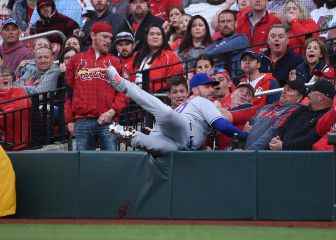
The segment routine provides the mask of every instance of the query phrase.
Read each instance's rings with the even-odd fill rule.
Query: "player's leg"
[[[140,132],[137,132],[133,138],[132,137],[131,144],[132,146],[149,152],[155,154],[153,155],[160,154],[165,154],[169,152],[176,151],[178,150],[178,147],[176,143],[171,139],[165,136],[161,135],[147,135]]]

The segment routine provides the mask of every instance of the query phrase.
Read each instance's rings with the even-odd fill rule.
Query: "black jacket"
[[[153,25],[162,26],[163,22],[164,21],[160,18],[153,15],[149,12],[143,20],[140,25],[137,31],[135,32],[132,28],[132,32],[135,33],[136,49],[137,51],[140,45],[141,47],[145,40],[145,36],[147,28],[151,25]],[[133,17],[131,15],[128,17],[128,21],[129,25],[124,24],[121,28],[122,31],[127,31],[127,28],[128,30],[130,25],[131,27],[134,21]]]
[[[283,150],[312,150],[313,144],[321,137],[316,133],[315,127],[318,121],[323,115],[325,113],[330,109],[328,108],[323,110],[315,111],[311,110],[310,106],[301,106],[289,117],[283,127],[279,128],[279,136],[283,143]]]
[[[108,9],[103,15],[99,17],[95,12],[92,17],[85,23],[82,29],[84,33],[84,37],[81,38],[81,50],[87,50],[91,45],[90,31],[93,24],[98,21],[104,21],[110,23],[112,26],[113,36],[115,36],[119,31],[121,27],[123,27],[127,29],[130,29],[129,25],[127,22],[127,20],[118,14],[112,13],[110,9]]]
[[[288,80],[289,73],[292,69],[296,69],[296,68],[299,64],[303,63],[303,58],[299,55],[295,54],[291,49],[288,49],[287,53],[280,59],[274,64],[272,62],[270,58],[269,59],[270,51],[268,50],[261,56],[265,56],[261,58],[261,67],[260,71],[263,72],[271,72],[276,79],[278,80],[279,84],[282,88]]]

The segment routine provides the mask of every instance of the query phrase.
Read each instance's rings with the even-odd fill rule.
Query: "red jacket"
[[[164,20],[168,20],[168,16],[169,12],[168,11],[173,7],[183,7],[182,5],[182,1],[180,0],[150,0],[150,5],[151,13],[155,16],[160,17]]]
[[[279,87],[279,85],[271,73],[266,73],[264,77],[256,84],[255,89],[256,92],[265,91],[277,88]],[[267,104],[273,103],[275,99],[271,100],[273,99],[271,98],[275,96],[273,95],[265,96],[267,95],[264,96],[254,97],[253,101],[253,105],[258,107],[259,108]]]
[[[24,148],[28,146],[30,142],[30,116],[31,102],[26,92],[23,88],[11,88],[7,90],[0,90],[0,108],[1,112],[0,117],[0,128],[2,140],[6,142],[14,144],[15,145],[9,149],[14,150],[19,150]],[[22,97],[27,97],[19,100],[14,100],[15,98],[19,98]],[[12,99],[14,101],[7,102]]]
[[[250,25],[249,17],[252,13],[252,10],[249,8],[245,9],[241,13],[237,19],[237,31],[238,33],[242,33],[246,35],[250,42],[251,46],[259,45],[260,46],[254,47],[255,51],[259,52],[263,50],[265,50],[269,31],[272,25],[281,23],[281,21],[274,15],[270,13],[266,12],[266,14],[256,25],[253,30],[251,23]],[[259,44],[265,43],[265,45],[261,45]]]
[[[288,32],[288,36],[290,37],[289,41],[288,46],[293,49],[295,53],[299,54],[303,54],[304,52],[305,41],[308,37],[309,36],[295,37],[293,36],[297,36],[313,32],[319,31],[319,25],[316,24],[314,20],[310,19],[302,20],[295,19],[290,22],[290,29]],[[319,34],[320,33],[316,33],[312,35],[316,38]]]
[[[316,125],[316,131],[319,136],[323,137],[313,145],[313,150],[320,151],[331,151],[333,150],[333,146],[328,144],[328,134],[332,126],[332,125],[336,123],[336,112],[333,106],[332,108],[319,119]]]
[[[167,78],[178,75],[179,74],[183,74],[183,66],[181,63],[180,59],[176,54],[176,53],[170,50],[162,50],[161,54],[155,58],[151,64],[150,65],[150,69],[155,69],[150,71],[149,75],[150,81],[149,91],[152,92],[158,92],[162,90],[166,90],[168,88],[167,79]],[[157,67],[162,67],[160,68]]]
[[[72,98],[65,103],[65,116],[66,122],[72,122],[77,119],[84,118],[98,118],[103,113],[113,108],[116,112],[116,116],[127,106],[127,99],[125,95],[121,93],[118,93],[109,85],[104,68],[108,67],[110,64],[116,67],[120,73],[120,65],[117,58],[109,54],[103,55],[96,59],[94,50],[91,47],[88,51],[79,53],[72,57],[67,67],[66,74],[66,80],[68,84],[73,90]]]

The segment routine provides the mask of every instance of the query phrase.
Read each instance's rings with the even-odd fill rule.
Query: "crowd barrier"
[[[171,219],[239,219],[262,220],[326,220],[331,221],[336,219],[336,176],[335,153],[307,152],[174,152],[164,157],[155,159],[142,152],[121,153],[117,152],[70,152],[56,153],[12,152],[8,154],[12,160],[17,180],[17,213],[13,218],[90,218]]]

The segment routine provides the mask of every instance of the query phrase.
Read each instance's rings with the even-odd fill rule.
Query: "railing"
[[[65,88],[61,88],[53,91],[17,98],[0,102],[0,108],[7,106],[15,102],[17,103],[21,100],[27,100],[31,101],[31,106],[17,109],[18,110],[6,111],[0,112],[1,141],[8,144],[4,147],[9,150],[33,149],[43,147],[41,146],[57,142],[63,142],[67,141],[67,132],[65,127],[64,114],[64,106]]]
[[[18,40],[23,41],[25,41],[34,39],[48,36],[53,35],[59,35],[64,43],[65,39],[66,41],[66,36],[61,31],[55,30],[51,30],[53,31],[49,31],[45,32],[32,35],[22,37]]]

